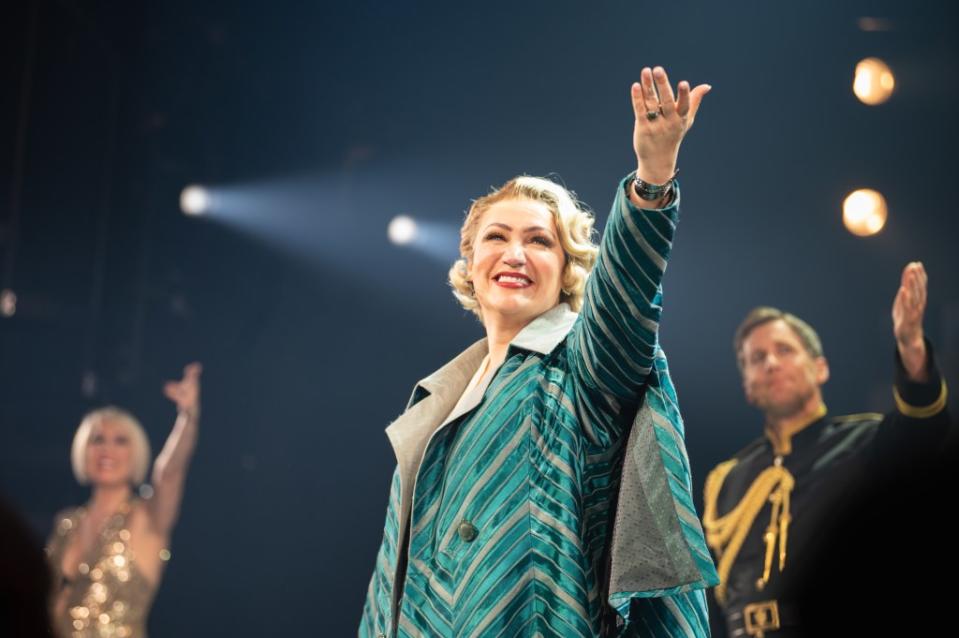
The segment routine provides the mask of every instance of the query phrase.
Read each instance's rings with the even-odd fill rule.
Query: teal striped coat
[[[451,414],[488,349],[483,339],[417,385],[406,411],[386,429],[399,463],[393,476],[383,540],[369,587],[359,631],[359,636],[505,637],[628,635],[708,636],[704,588],[717,582],[693,504],[682,422],[664,354],[658,345],[662,277],[678,219],[678,200],[664,210],[637,210],[625,195],[628,177],[619,187],[580,315],[562,304],[535,319],[512,341],[505,361],[491,381]]]

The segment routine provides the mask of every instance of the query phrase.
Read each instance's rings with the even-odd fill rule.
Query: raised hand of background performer
[[[903,269],[900,286],[895,298],[892,309],[893,328],[898,350],[906,371],[911,379],[918,382],[927,381],[927,355],[924,338],[923,320],[927,299],[927,287],[928,277],[921,262],[911,262]]]

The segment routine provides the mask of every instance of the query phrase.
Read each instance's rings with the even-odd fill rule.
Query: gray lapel
[[[413,395],[414,399],[425,391],[426,396],[414,403],[398,418],[385,429],[396,456],[400,475],[401,490],[400,519],[400,535],[404,532],[411,505],[413,483],[429,439],[439,428],[456,404],[486,353],[488,348],[487,340],[483,339],[475,343],[451,361],[419,383]]]
[[[411,485],[430,437],[441,427],[476,407],[481,400],[485,389],[479,388],[466,401],[457,414],[450,414],[488,351],[488,342],[484,339],[475,343],[447,364],[417,384],[408,410],[385,430],[396,455],[404,485]],[[565,303],[558,305],[535,319],[514,338],[510,345],[547,355],[566,337],[578,316]]]

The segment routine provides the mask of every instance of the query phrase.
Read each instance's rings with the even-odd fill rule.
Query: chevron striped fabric
[[[611,507],[618,491],[627,431],[647,390],[651,393],[661,457],[668,459],[669,477],[661,482],[679,504],[687,504],[691,512],[668,511],[669,517],[698,520],[689,497],[689,478],[676,399],[657,342],[662,278],[678,217],[678,201],[664,210],[636,210],[625,195],[629,177],[620,184],[602,242],[599,260],[588,282],[584,307],[578,318],[563,305],[543,315],[520,333],[477,407],[432,433],[412,486],[404,486],[399,466],[394,474],[383,539],[359,628],[361,638],[382,636],[479,637],[638,635],[663,636],[708,636],[702,577],[712,568],[697,523],[689,542],[706,559],[695,583],[672,583],[656,590],[622,595],[609,606],[608,554],[613,522]],[[570,316],[558,336],[542,348],[517,345],[563,324],[563,313]],[[410,513],[403,513],[404,489],[413,489]],[[429,393],[420,386],[408,410]],[[618,623],[607,622],[614,607]],[[408,556],[402,556],[408,538]]]

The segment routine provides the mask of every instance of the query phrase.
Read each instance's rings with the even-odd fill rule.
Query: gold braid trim
[[[936,415],[945,408],[948,394],[945,380],[942,380],[940,393],[937,399],[931,404],[927,406],[914,406],[903,400],[897,388],[893,387],[893,392],[896,404],[899,412],[908,417],[919,418],[929,418]]]
[[[784,569],[786,558],[786,543],[791,516],[789,510],[791,492],[795,484],[794,478],[788,470],[780,465],[771,466],[759,474],[738,504],[728,513],[720,518],[717,514],[717,503],[720,490],[726,478],[738,461],[734,459],[718,465],[708,476],[704,491],[705,512],[703,520],[707,543],[719,557],[718,570],[720,582],[715,591],[717,599],[721,604],[725,604],[729,573],[747,535],[759,513],[767,501],[773,501],[772,516],[764,538],[766,549],[763,577],[760,588],[768,582],[777,538],[779,539],[779,570]]]

